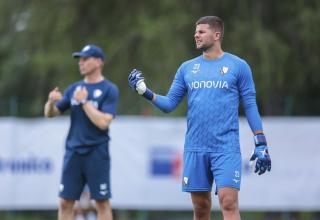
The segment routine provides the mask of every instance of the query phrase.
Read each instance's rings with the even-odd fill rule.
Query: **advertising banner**
[[[113,208],[124,209],[186,210],[192,210],[190,195],[181,191],[184,137],[186,130],[186,118],[118,116],[112,123],[110,130],[111,177],[112,203]],[[245,118],[240,118],[240,141],[243,161],[241,187],[239,198],[241,210],[320,210],[319,200],[320,196],[320,146],[317,140],[320,127],[320,118],[291,118],[271,117],[263,119],[264,128],[270,150],[272,161],[272,172],[260,176],[254,173],[249,161],[254,146],[252,133]],[[58,205],[58,192],[65,141],[69,125],[69,120],[66,116],[53,119],[32,119],[0,118],[0,209],[56,209]],[[218,208],[218,198],[214,194],[215,188],[214,184],[212,193],[213,201],[213,208]]]

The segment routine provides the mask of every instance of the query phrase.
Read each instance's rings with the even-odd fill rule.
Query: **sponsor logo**
[[[97,109],[98,109],[99,103],[98,105],[98,101],[96,101],[90,100],[89,103],[90,101],[92,105]],[[73,98],[71,100],[71,104],[72,106],[79,105],[81,104]]]
[[[74,98],[72,96],[71,101],[71,105],[80,105],[80,102],[79,102]],[[74,97],[75,92],[76,92],[82,89],[82,86],[78,85],[74,91],[73,95]]]
[[[216,81],[196,81],[189,83],[188,84],[188,85],[191,90],[198,89],[211,89],[209,88],[218,89],[227,89],[229,88],[228,83],[227,81],[218,80]]]
[[[74,105],[72,106],[76,105],[80,105],[80,103],[73,98],[71,100],[71,105]]]
[[[10,172],[14,174],[29,173],[51,173],[53,169],[53,163],[50,159],[44,158],[31,157],[29,158],[7,158],[9,159],[4,158],[0,158],[0,173],[5,172]]]

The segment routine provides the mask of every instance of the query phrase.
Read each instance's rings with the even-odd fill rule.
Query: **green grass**
[[[114,210],[114,220],[193,220],[193,215],[192,211],[148,211],[118,210]],[[317,212],[241,212],[242,219],[249,220],[320,220],[320,211]],[[0,220],[57,220],[57,211],[54,211],[0,211]],[[213,211],[211,215],[211,220],[223,220],[222,216],[220,211]]]

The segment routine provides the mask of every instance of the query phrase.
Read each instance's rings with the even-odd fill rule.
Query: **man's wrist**
[[[151,90],[147,88],[146,91],[141,95],[150,101],[152,101],[154,96],[154,94]]]
[[[49,98],[47,102],[50,107],[56,106],[55,105],[57,101],[55,101],[50,99]]]
[[[254,142],[256,147],[264,145],[265,146],[267,146],[267,142],[264,134],[262,133],[258,133],[260,134],[255,134],[254,137]]]

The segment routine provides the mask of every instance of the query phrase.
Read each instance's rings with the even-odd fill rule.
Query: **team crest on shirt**
[[[224,66],[220,69],[220,74],[223,75],[224,75],[228,72],[229,68]]]
[[[194,64],[192,71],[194,73],[198,73],[200,70],[200,64]]]
[[[102,95],[102,91],[100,89],[96,89],[95,91],[94,89],[93,96],[95,98],[97,98],[101,96]]]

